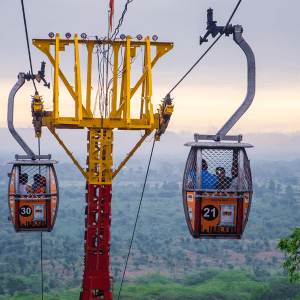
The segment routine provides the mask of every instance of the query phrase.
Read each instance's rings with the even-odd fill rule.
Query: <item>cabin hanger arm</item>
[[[15,95],[20,88],[22,87],[25,82],[25,81],[27,74],[23,73],[19,73],[17,82],[12,89],[9,95],[8,101],[7,122],[9,130],[10,131],[12,135],[22,148],[27,154],[28,155],[34,157],[35,155],[33,151],[31,149],[20,136],[15,129],[13,123],[14,102]]]
[[[255,94],[255,59],[254,54],[251,48],[241,35],[243,30],[241,25],[234,25],[234,34],[233,39],[240,47],[246,55],[248,72],[247,77],[247,93],[244,101],[241,105],[226,123],[222,127],[217,134],[217,138],[224,139],[225,136],[251,105],[253,101]]]
[[[253,101],[255,93],[255,59],[254,54],[251,48],[242,36],[243,29],[241,25],[234,25],[233,28],[233,38],[235,42],[236,42],[246,55],[247,63],[247,93],[244,101],[241,105],[236,111],[223,126],[215,135],[203,135],[195,134],[194,137],[195,141],[202,140],[216,140],[214,141],[228,140],[242,142],[242,135],[226,135],[251,105]]]

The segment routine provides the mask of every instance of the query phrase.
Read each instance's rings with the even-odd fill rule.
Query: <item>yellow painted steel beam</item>
[[[126,118],[126,122],[129,126],[131,122],[130,117],[130,101],[131,97],[130,84],[130,71],[131,67],[130,56],[130,43],[131,37],[129,36],[128,35],[126,41],[125,54],[126,52],[124,61],[125,63],[125,79],[126,77],[125,84],[125,88],[124,86],[125,94],[125,114],[124,118]]]
[[[101,40],[101,44],[105,45],[109,45],[118,44],[123,47],[127,46],[126,45],[126,40],[114,40],[114,41],[106,39],[107,40]],[[53,39],[34,39],[33,42],[35,44],[40,44],[55,45],[55,40]],[[172,49],[173,47],[173,43],[165,42],[157,42],[151,41],[150,44],[152,46],[167,48],[171,46]],[[87,45],[87,43],[99,44],[99,40],[86,40],[84,39],[80,40],[79,38],[78,43],[80,44]],[[138,47],[143,46],[147,43],[144,41],[131,41],[131,45],[134,47]],[[64,45],[74,44],[74,39],[60,39],[61,43]]]
[[[120,164],[116,170],[112,173],[112,179],[114,179],[114,178],[118,173],[125,165],[132,156],[145,140],[151,133],[153,131],[149,130],[145,132],[145,133],[140,140],[130,152],[126,157]]]
[[[145,100],[145,104],[147,111],[146,110],[147,120],[152,124],[154,123],[153,114],[153,107],[151,102],[152,90],[152,77],[151,58],[150,39],[148,36],[146,39],[146,47],[145,51],[147,55],[146,56],[147,59],[146,60],[147,75],[146,91]]]
[[[75,62],[74,66],[75,76],[75,92],[76,96],[75,105],[75,116],[77,120],[81,121],[82,119],[82,102],[81,83],[80,65],[79,56],[78,41],[78,37],[76,33],[74,36],[74,54]]]
[[[58,80],[59,68],[59,34],[56,34],[55,53],[55,60],[53,65],[54,67],[54,79],[53,98],[54,105],[53,108],[53,117],[54,121],[58,120],[59,116],[58,96],[59,84]]]
[[[86,45],[88,53],[87,72],[87,81],[86,100],[86,110],[88,114],[92,117],[91,104],[91,92],[92,88],[91,84],[92,64],[92,58],[94,43],[88,41]]]
[[[113,129],[117,128],[121,130],[138,130],[159,129],[159,115],[154,113],[154,123],[150,124],[146,119],[131,119],[131,123],[129,126],[124,119],[97,118],[89,119],[83,119],[82,121],[78,121],[74,118],[64,117],[59,117],[59,124],[53,124],[52,117],[43,117],[43,126],[53,127],[58,128],[68,128],[72,129],[79,128],[104,128]]]
[[[87,171],[88,175],[88,180],[89,184],[112,184],[112,164],[113,166],[112,157],[112,151],[113,133],[111,129],[90,129],[88,133],[88,154],[87,163],[88,167]]]
[[[118,75],[119,70],[118,67],[118,58],[120,46],[120,44],[113,44],[114,58],[114,72],[113,83],[113,87],[112,106],[111,115],[112,117],[115,113],[117,108],[117,93]]]

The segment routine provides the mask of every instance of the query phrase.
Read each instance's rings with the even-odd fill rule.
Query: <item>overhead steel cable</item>
[[[126,271],[129,258],[132,245],[135,232],[140,211],[144,193],[148,175],[149,170],[152,158],[154,148],[155,144],[155,137],[154,139],[151,152],[147,170],[144,183],[142,192],[138,210],[136,218],[134,227],[130,244],[128,254],[126,261],[122,279],[118,297],[118,300],[119,300],[121,292],[124,279]]]
[[[124,10],[123,10],[121,18],[120,18],[117,26],[114,31],[114,32],[111,37],[112,40],[116,38],[116,37],[119,32],[120,27],[121,27],[126,13],[128,8],[128,4],[132,2],[134,0],[127,0],[127,2],[126,2]]]
[[[43,246],[42,231],[41,234],[41,238],[40,236],[41,246],[41,271],[42,287],[42,300],[43,300],[43,290],[44,292],[43,285]],[[41,155],[41,150],[40,137],[38,137],[38,154]]]
[[[237,9],[242,1],[243,0],[239,0],[228,21],[226,25],[223,30],[222,30],[217,38],[211,45],[204,53],[196,62],[188,71],[177,83],[169,92],[168,94],[170,94],[185,78],[194,68],[202,59],[209,51],[217,42],[225,32],[227,28]]]
[[[27,26],[25,11],[24,4],[23,0],[21,0],[22,11],[26,37],[27,46],[29,59],[31,74],[32,75],[33,75],[33,71],[31,55],[30,47],[29,42]],[[43,250],[42,235],[42,231],[41,233],[41,272],[42,290],[42,300],[43,300]],[[38,152],[40,156],[40,138],[38,138]],[[33,78],[32,79],[33,84],[36,94],[37,92],[37,90],[36,85]]]
[[[33,75],[33,71],[32,64],[30,48],[29,43],[28,33],[26,19],[24,4],[23,0],[21,0],[22,10],[23,14],[23,18],[25,30],[27,45],[29,59],[31,72],[31,75]],[[33,78],[32,80],[34,87],[36,93],[37,91],[36,85]]]
[[[43,300],[43,250],[42,235],[42,231],[41,233],[41,271],[42,287],[42,300]]]

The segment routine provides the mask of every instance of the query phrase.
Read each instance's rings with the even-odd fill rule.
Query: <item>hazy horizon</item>
[[[274,161],[281,160],[289,161],[300,158],[300,132],[288,134],[275,132],[271,133],[251,133],[243,135],[243,142],[252,144],[254,147],[247,150],[249,159]],[[189,147],[184,146],[185,143],[193,141],[194,132],[188,131],[177,133],[168,130],[161,138],[161,141],[157,142],[155,147],[154,156],[158,159],[185,161],[189,151]],[[57,131],[62,139],[76,158],[83,164],[85,164],[86,156],[86,129],[81,130],[59,130]],[[134,146],[140,138],[142,132],[122,131],[114,130],[114,163],[118,164]],[[52,154],[54,159],[60,160],[64,162],[71,162],[67,155],[49,131],[48,129],[43,128],[41,143],[41,152],[44,154]],[[1,143],[0,148],[0,156],[8,160],[13,160],[15,154],[24,154],[24,152],[11,135],[8,129],[0,127],[0,139],[6,141],[6,143]],[[32,128],[16,128],[17,131],[34,152],[37,152],[37,140],[34,136],[34,132]],[[136,152],[132,159],[145,159],[149,157],[153,140],[151,135]],[[74,143],[75,140],[80,142]]]

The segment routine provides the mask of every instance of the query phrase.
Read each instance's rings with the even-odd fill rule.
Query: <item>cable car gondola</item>
[[[233,33],[233,39],[239,45],[246,55],[248,71],[248,88],[246,97],[243,103],[233,115],[225,124],[216,135],[194,135],[195,141],[184,144],[191,147],[184,173],[182,190],[183,196],[183,203],[186,220],[191,235],[196,238],[240,239],[245,229],[248,219],[250,211],[252,195],[252,184],[250,163],[245,150],[253,146],[246,143],[241,143],[242,139],[242,135],[234,136],[226,135],[233,126],[250,106],[253,100],[255,92],[255,59],[252,50],[242,37],[242,28],[240,25],[230,26],[226,33],[230,34]],[[212,19],[212,9],[208,10],[208,26],[211,22],[213,29],[207,28],[210,33],[215,32],[216,28],[220,31],[225,27],[216,27],[215,23]],[[212,140],[209,142],[199,142],[199,140]],[[202,42],[207,40],[202,39]]]
[[[249,215],[252,195],[252,185],[250,163],[245,149],[253,146],[245,143],[224,143],[218,142],[214,143],[200,142],[195,141],[184,145],[191,147],[185,170],[183,182],[183,198],[185,214],[190,232],[194,238],[241,238],[243,232],[245,228]]]
[[[26,79],[33,79],[31,74],[20,73],[18,77],[18,81],[13,88],[10,93],[8,101],[8,112],[7,117],[9,130],[13,136],[28,155],[16,155],[16,160],[8,163],[13,165],[11,173],[9,174],[8,203],[10,214],[9,218],[12,222],[16,232],[48,232],[52,231],[57,216],[59,201],[59,191],[57,178],[54,166],[58,161],[51,160],[51,155],[36,155],[23,140],[16,131],[13,125],[13,120],[14,98],[16,93],[24,83]],[[37,92],[32,101],[32,106],[36,136],[40,137],[43,112],[43,104]],[[42,71],[38,73],[43,73],[43,63],[42,66]]]
[[[7,163],[13,165],[10,175],[8,200],[9,198],[9,210],[14,227],[16,231],[52,231],[57,214],[58,204],[58,190],[57,179],[54,166],[57,162],[52,160],[19,160],[18,154],[15,161]]]

